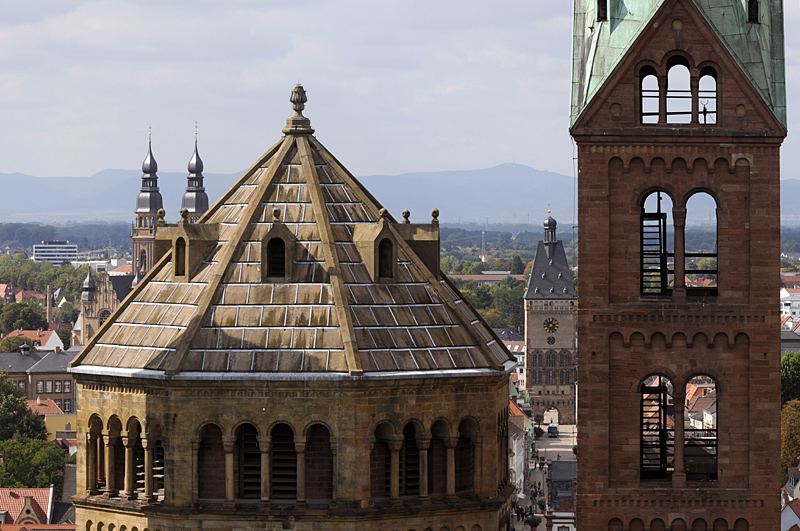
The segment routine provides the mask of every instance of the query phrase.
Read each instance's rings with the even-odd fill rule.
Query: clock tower
[[[562,241],[556,238],[556,220],[549,216],[544,222],[544,240],[539,242],[525,296],[526,383],[534,415],[552,409],[557,409],[560,423],[575,424],[576,324],[576,295],[570,270]]]

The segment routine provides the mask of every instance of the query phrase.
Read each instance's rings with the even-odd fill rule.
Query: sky
[[[184,172],[191,155],[197,121],[199,149],[207,173],[232,173],[245,170],[280,137],[287,117],[291,115],[290,90],[299,80],[307,91],[306,115],[310,117],[318,139],[355,175],[398,174],[406,172],[481,169],[510,161],[573,176],[573,145],[568,133],[571,51],[571,2],[567,0],[436,0],[298,0],[76,1],[28,0],[0,2],[0,173],[20,172],[38,176],[88,176],[104,169],[139,169],[147,149],[148,127],[152,127],[153,152],[162,171]],[[785,11],[789,128],[783,151],[783,178],[800,178],[800,137],[791,134],[800,124],[794,105],[800,103],[800,31],[800,0],[785,0]]]

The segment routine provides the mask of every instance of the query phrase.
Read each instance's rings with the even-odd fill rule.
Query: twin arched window
[[[640,124],[656,124],[663,123],[676,125],[697,123],[705,125],[717,125],[717,72],[714,67],[704,66],[698,73],[693,73],[689,62],[685,57],[677,55],[671,57],[666,63],[666,83],[665,92],[659,77],[659,73],[654,66],[646,65],[639,70],[640,108]],[[693,86],[693,75],[698,80],[697,85]]]
[[[642,295],[669,295],[674,287],[685,287],[688,295],[716,295],[718,290],[717,241],[717,225],[716,202],[710,194],[703,192],[694,193],[687,201],[685,218],[682,224],[676,226],[672,218],[673,206],[670,196],[661,191],[655,191],[645,197],[642,208],[640,229],[641,233],[640,277]],[[676,257],[683,254],[683,262],[676,265]],[[692,230],[689,238],[686,233],[686,226]],[[682,243],[682,249],[674,247]],[[676,228],[680,233],[676,238]]]
[[[686,384],[683,396],[679,395],[684,404],[675,403],[673,383],[665,376],[656,374],[646,378],[641,387],[640,479],[662,479],[670,477],[674,471],[685,472],[687,480],[717,480],[717,396],[716,385],[713,379],[704,375],[694,377]],[[683,450],[676,459],[675,444],[683,445]]]

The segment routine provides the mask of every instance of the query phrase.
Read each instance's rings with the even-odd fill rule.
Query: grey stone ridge
[[[554,242],[547,242],[539,241],[533,265],[525,295],[525,300],[576,300],[576,295],[573,280],[561,239]]]
[[[56,373],[61,372],[66,373],[68,365],[77,355],[81,350],[80,346],[73,347],[65,351],[56,353],[55,351],[41,351],[38,353],[42,356],[40,360],[29,368],[27,372],[34,373]]]

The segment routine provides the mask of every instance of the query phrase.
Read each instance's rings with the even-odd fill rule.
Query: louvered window
[[[272,483],[271,492],[271,498],[275,500],[296,500],[297,484],[297,455],[295,450],[293,430],[286,424],[278,424],[272,431],[272,447],[270,463],[271,472],[270,479]]]

